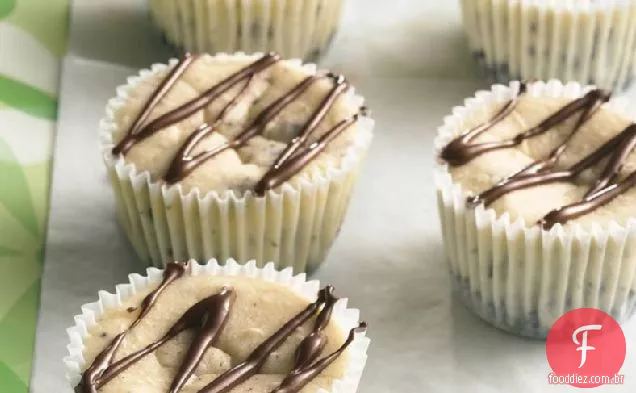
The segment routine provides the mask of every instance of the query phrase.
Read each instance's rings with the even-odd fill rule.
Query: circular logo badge
[[[599,310],[588,308],[583,308],[570,311],[557,320],[549,332],[546,343],[546,356],[556,378],[559,382],[582,388],[591,388],[600,386],[611,382],[619,372],[626,358],[626,342],[624,334],[619,324],[609,315]]]

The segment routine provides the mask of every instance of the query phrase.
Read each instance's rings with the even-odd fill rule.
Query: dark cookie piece
[[[250,27],[250,34],[253,39],[257,39],[261,36],[261,32],[262,28],[261,24],[257,22],[253,22]]]
[[[474,51],[472,55],[475,60],[478,64],[482,71],[482,76],[492,83],[507,83],[512,80],[513,80],[510,73],[509,69],[509,65],[506,63],[491,65],[493,64],[487,64],[486,59],[485,53],[482,51]]]
[[[453,275],[452,280],[452,284],[455,294],[456,292],[464,305],[481,318],[498,328],[509,333],[534,338],[546,338],[549,330],[540,326],[538,313],[535,309],[528,314],[519,317],[511,321],[504,303],[500,302],[497,306],[490,300],[485,307],[482,302],[482,295],[480,291],[472,292],[470,288],[470,284],[469,280],[458,275]],[[620,323],[623,323],[633,315],[636,314],[636,290],[630,290],[626,304],[622,307],[612,309],[609,314]],[[572,298],[568,296],[565,300],[564,310],[573,310],[573,302]],[[586,292],[593,291],[594,285],[590,282],[586,282]],[[606,288],[602,286],[598,290],[598,295],[603,294]],[[551,302],[549,307],[553,308],[557,306],[559,302]]]
[[[169,50],[171,57],[179,58],[184,56],[184,54],[188,52],[182,47],[171,42],[167,35],[162,33],[160,37],[162,38],[160,38],[162,42]]]
[[[166,34],[162,32],[161,34],[160,32],[160,39],[161,43],[167,46],[172,46],[172,44],[169,40]]]
[[[494,83],[508,83],[512,80],[509,69],[509,65],[506,63],[488,67],[486,67],[486,72],[490,79]]]
[[[327,40],[326,44],[322,47],[316,47],[306,55],[304,60],[305,62],[314,63],[318,62],[324,55],[332,45],[336,35],[337,31],[338,30],[334,29]]]
[[[319,48],[316,48],[310,52],[309,53],[305,58],[304,61],[307,62],[312,63],[316,63],[322,56],[323,51]]]
[[[628,296],[627,307],[627,315],[631,315],[636,314],[636,290],[631,290]]]
[[[497,328],[505,332],[530,338],[541,339],[547,337],[548,329],[540,327],[538,313],[536,310],[514,319],[512,321],[502,300],[496,307],[492,301],[488,302],[485,307],[482,302],[482,294],[478,292],[473,293],[465,279],[454,277],[452,284],[455,292],[458,296],[461,302],[472,312],[485,321],[493,325]]]
[[[473,58],[481,64],[481,63],[485,62],[485,53],[482,51],[474,51],[472,54]]]
[[[627,75],[625,79],[620,87],[622,90],[626,90],[630,88],[633,84],[634,80],[634,74],[630,71],[629,70]],[[627,69],[630,70],[634,67],[630,64]]]
[[[243,28],[242,21],[239,19],[237,22],[236,29],[237,39],[240,43],[243,33]]]

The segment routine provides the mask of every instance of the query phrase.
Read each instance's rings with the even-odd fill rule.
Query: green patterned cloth
[[[32,364],[36,322],[38,309],[48,202],[52,147],[57,115],[57,100],[61,59],[66,49],[68,17],[68,0],[0,0],[0,385],[0,393],[27,393]]]

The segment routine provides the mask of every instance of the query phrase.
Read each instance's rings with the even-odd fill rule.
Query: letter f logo
[[[572,336],[573,342],[578,345],[580,345],[576,350],[581,352],[581,362],[578,368],[582,368],[585,364],[587,359],[587,352],[596,349],[596,348],[587,345],[588,341],[588,332],[592,330],[601,330],[603,326],[599,325],[585,325],[575,330]],[[582,339],[580,343],[577,337],[582,332]]]

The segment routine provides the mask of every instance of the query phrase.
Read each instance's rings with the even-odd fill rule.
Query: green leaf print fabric
[[[57,116],[57,100],[61,59],[66,49],[68,22],[68,0],[0,0],[0,102],[0,393],[27,393],[33,362],[33,352],[39,299],[48,202],[52,146]]]

